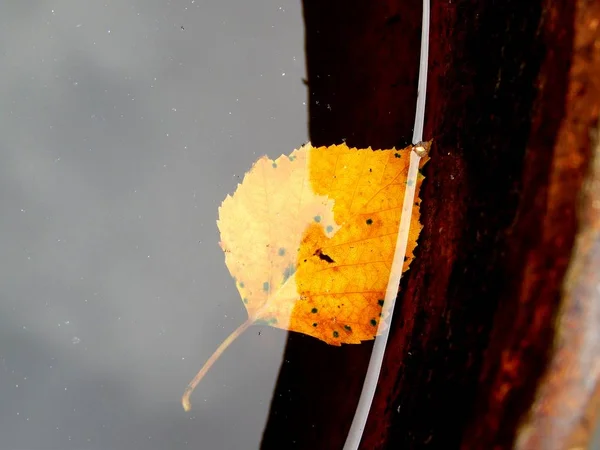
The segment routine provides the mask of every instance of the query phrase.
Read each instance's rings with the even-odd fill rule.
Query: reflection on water
[[[133,1],[88,3],[44,0],[33,3],[2,2],[0,13],[4,65],[1,89],[3,112],[0,159],[2,201],[0,335],[0,429],[2,448],[65,449],[258,448],[287,334],[267,327],[254,327],[222,357],[195,394],[194,410],[187,415],[178,403],[182,387],[216,347],[244,319],[246,313],[224,263],[215,221],[219,202],[236,188],[241,176],[260,154],[278,155],[307,138],[302,17],[299,3],[211,1],[153,2]]]

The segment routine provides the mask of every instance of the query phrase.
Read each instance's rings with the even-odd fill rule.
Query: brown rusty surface
[[[536,102],[525,167],[523,189],[518,215],[509,235],[506,263],[509,269],[505,296],[515,298],[500,306],[483,368],[481,398],[474,420],[465,437],[463,448],[509,448],[520,419],[527,420],[517,437],[519,449],[567,449],[567,440],[581,418],[598,378],[599,325],[600,242],[598,232],[598,201],[600,192],[588,193],[580,207],[581,228],[576,251],[572,251],[578,226],[577,209],[582,181],[591,157],[590,133],[596,125],[600,103],[600,45],[599,36],[600,3],[596,1],[562,2],[547,2],[542,31],[548,50],[538,79],[539,93]],[[562,77],[571,60],[564,110],[560,111],[562,98],[556,96],[557,79]],[[570,48],[564,45],[569,26],[565,19],[574,8],[574,41]],[[522,417],[522,407],[532,402],[539,382],[538,396],[530,418]],[[547,134],[553,127],[559,131],[552,140]],[[570,264],[569,282],[565,285],[565,273]],[[597,178],[600,174],[591,170],[588,176]],[[544,377],[540,378],[547,363],[549,368]],[[547,175],[547,183],[539,181]]]
[[[575,39],[566,114],[555,147],[559,166],[566,167],[555,181],[555,192],[568,188],[563,180],[572,172],[575,179],[580,172],[577,168],[585,165],[580,158],[588,156],[589,166],[577,208],[579,229],[567,275],[564,282],[555,342],[548,370],[541,383],[535,403],[519,438],[517,449],[553,449],[574,448],[587,442],[596,422],[591,422],[596,412],[600,379],[600,135],[596,126],[600,110],[600,1],[580,0],[577,4]]]
[[[543,434],[551,426],[557,436],[581,442],[581,419],[591,394],[580,388],[585,380],[593,390],[593,376],[572,365],[580,357],[588,357],[599,337],[584,331],[593,319],[590,296],[600,271],[599,250],[592,251],[593,238],[578,238],[578,252],[571,259],[578,223],[576,207],[590,152],[589,130],[598,117],[597,37],[600,1],[551,0],[486,2],[457,0],[433,2],[425,138],[435,140],[422,191],[422,232],[416,258],[402,283],[381,375],[361,449],[463,448],[468,449],[513,448],[518,436],[521,448],[551,448]],[[421,0],[331,1],[304,0],[310,109],[310,140],[318,146],[346,140],[350,146],[381,148],[406,145],[412,133],[418,64]],[[359,396],[372,344],[332,347],[305,336],[291,334],[261,448],[342,449]],[[561,291],[568,266],[579,259],[580,270],[571,269],[568,287]],[[581,225],[591,224],[589,209],[582,208]],[[535,401],[528,427],[519,428]],[[560,333],[555,341],[555,323]]]
[[[584,444],[594,430],[594,416],[597,411],[600,382],[600,140],[596,132],[594,150],[590,158],[592,162],[585,181],[581,201],[578,208],[579,230],[569,268],[563,287],[563,294],[557,321],[556,340],[548,370],[541,382],[533,408],[521,431],[517,445],[517,449],[552,449],[575,448]],[[583,132],[587,127],[584,122],[580,130],[568,131],[564,139],[571,141],[575,149],[588,140]],[[576,84],[597,83],[597,76],[592,80],[585,80],[588,65],[579,67],[575,62],[572,73],[578,73]],[[600,36],[595,29],[596,47],[596,65],[600,71]],[[577,103],[578,87],[572,90],[569,103]],[[588,101],[583,109],[597,110],[598,105]],[[595,91],[600,98],[600,89]]]
[[[600,201],[600,146],[595,146],[591,167],[584,185],[584,194],[578,209],[579,229],[568,271],[564,280],[558,316],[556,322],[555,342],[552,351],[548,368],[539,385],[534,404],[519,433],[516,449],[557,449],[582,447],[587,442],[596,425],[594,418],[599,405],[600,351]]]

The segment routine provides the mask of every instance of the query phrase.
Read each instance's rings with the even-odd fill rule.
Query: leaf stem
[[[236,329],[223,341],[188,385],[182,397],[182,405],[185,411],[190,411],[191,407],[190,396],[195,388],[216,361],[229,346],[233,342],[250,326],[255,322],[249,318]]]

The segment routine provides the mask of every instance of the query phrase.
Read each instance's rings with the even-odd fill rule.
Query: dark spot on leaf
[[[328,227],[327,225],[326,231],[327,233],[331,233],[333,230],[333,226],[329,225]]]
[[[275,162],[273,162],[272,165],[273,168],[277,168],[277,163]]]
[[[394,154],[395,158],[401,158],[401,154],[397,153]]]
[[[239,282],[239,287],[244,288],[245,284],[244,286],[244,282]]]
[[[317,327],[317,323],[313,323],[312,325],[313,327]]]
[[[321,217],[322,216],[318,215],[314,217],[314,221],[318,223],[321,221]]]
[[[344,329],[349,332],[353,331],[352,330],[352,328],[348,325],[344,325]]]
[[[367,225],[371,225],[373,222],[371,218],[370,218],[366,220]]]
[[[264,282],[263,285],[263,289],[265,292],[269,292],[270,288],[270,286],[269,282]]]
[[[379,305],[382,306],[384,305],[384,299],[379,299],[378,302]]]
[[[323,253],[321,249],[317,249],[314,254],[315,255],[319,257],[320,259],[329,263],[334,263],[335,261],[329,256]]]
[[[317,313],[318,311],[318,309],[316,308],[312,308],[311,311],[311,313]]]
[[[333,331],[333,336],[334,338],[338,338],[339,337],[339,333],[337,331]]]
[[[279,256],[284,256],[285,254],[285,250],[284,248],[280,248],[278,251]]]
[[[371,318],[370,323],[372,326],[376,326],[377,324],[377,323],[376,319],[372,319]]]
[[[243,302],[244,304],[248,304],[248,299],[247,298],[243,298]]]

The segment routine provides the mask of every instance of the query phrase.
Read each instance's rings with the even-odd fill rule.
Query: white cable
[[[421,41],[420,60],[416,109],[412,143],[416,145],[423,140],[423,133],[425,109],[427,84],[428,61],[429,41],[429,28],[430,6],[430,0],[423,0],[423,9],[422,28]]]
[[[388,312],[390,321],[393,314],[394,307],[402,272],[407,245],[418,173],[419,163],[422,155],[412,150],[410,161],[396,247],[383,307]],[[376,337],[358,405],[343,450],[356,450],[359,446],[371,406],[379,377],[389,333],[390,326],[386,326]],[[420,60],[418,86],[418,92],[413,137],[413,144],[419,144],[423,139],[423,133],[427,80],[429,39],[429,27],[430,5],[429,0],[423,0],[423,9]],[[385,326],[380,323],[379,327]]]

